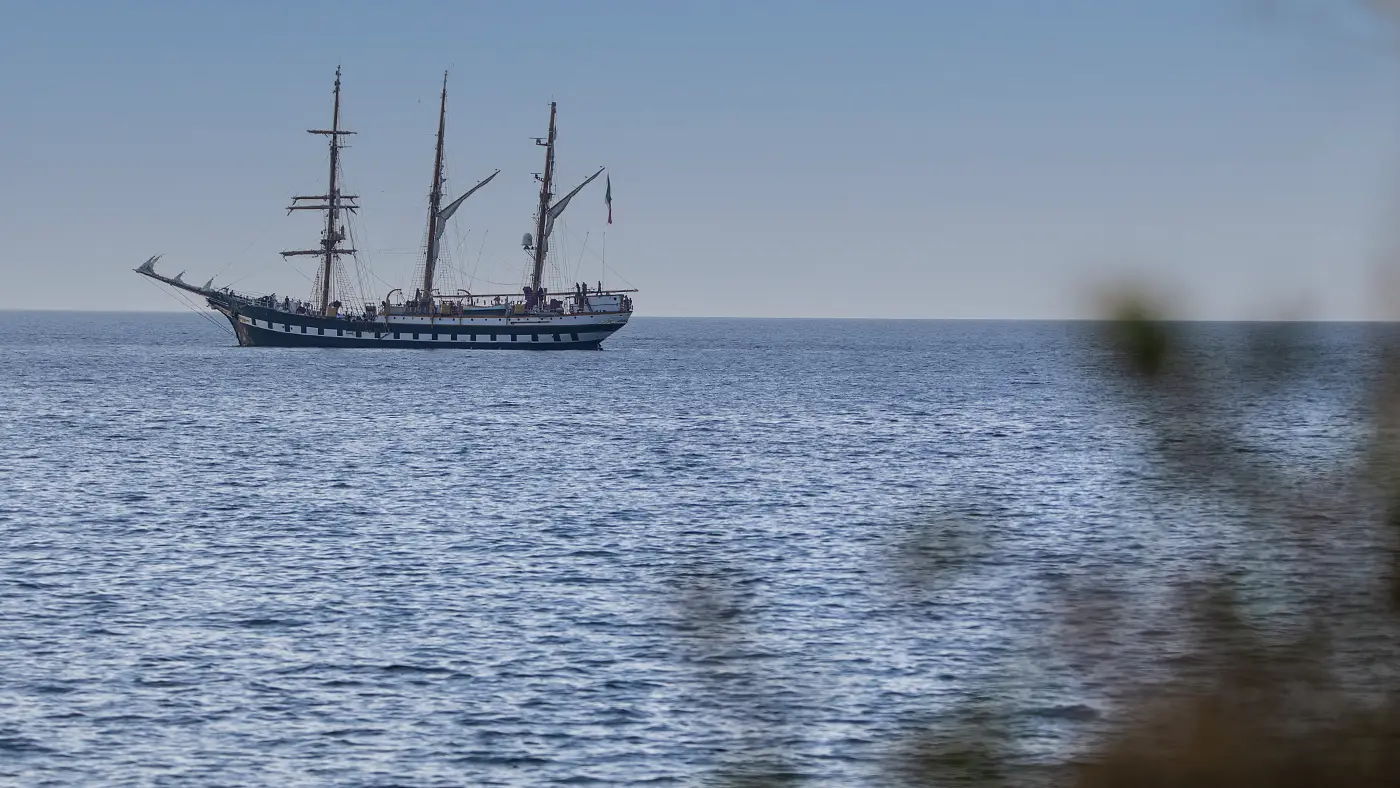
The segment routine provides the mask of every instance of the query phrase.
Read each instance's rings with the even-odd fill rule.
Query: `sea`
[[[0,785],[701,786],[748,779],[817,786],[899,785],[923,755],[964,746],[999,749],[1028,775],[1086,756],[1134,698],[1193,662],[1193,634],[1177,615],[1183,588],[1229,574],[1263,630],[1283,632],[1321,561],[1360,589],[1380,575],[1337,535],[1372,514],[1345,493],[1376,440],[1374,402],[1386,360],[1376,328],[1355,324],[1201,324],[1185,327],[1180,377],[1164,394],[1127,371],[1103,323],[638,318],[597,351],[546,352],[239,348],[222,324],[200,314],[0,312]],[[1260,538],[1299,510],[1333,535]]]

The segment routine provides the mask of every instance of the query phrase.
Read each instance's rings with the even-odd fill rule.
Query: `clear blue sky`
[[[171,309],[173,301],[129,271],[152,253],[165,253],[163,269],[248,290],[307,295],[305,275],[275,252],[316,242],[314,217],[283,212],[287,195],[319,193],[326,152],[304,129],[326,125],[333,69],[345,68],[344,123],[360,133],[345,158],[347,179],[364,204],[361,248],[381,278],[405,284],[422,238],[439,77],[451,68],[447,155],[456,192],[499,167],[504,173],[462,208],[452,234],[453,264],[489,280],[518,282],[523,263],[517,240],[530,227],[538,149],[551,97],[560,101],[560,164],[565,182],[609,166],[617,223],[607,228],[599,181],[566,214],[569,257],[594,281],[604,229],[609,284],[635,284],[641,314],[1057,318],[1091,314],[1094,284],[1137,274],[1164,283],[1191,317],[1266,317],[1274,307],[1303,307],[1314,318],[1355,318],[1377,313],[1376,263],[1400,242],[1392,228],[1400,203],[1400,67],[1386,48],[1390,32],[1356,3],[1240,0],[926,0],[922,2],[460,2],[9,2],[0,7],[0,308]]]

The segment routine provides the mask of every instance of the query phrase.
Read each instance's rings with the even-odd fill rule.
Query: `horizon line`
[[[952,322],[1101,323],[1114,322],[1120,319],[1106,316],[1098,317],[900,317],[773,315],[634,315],[631,320],[667,319],[680,320],[796,320],[914,322]],[[1400,323],[1400,318],[1203,318],[1165,317],[1160,322],[1173,323],[1309,324],[1389,324]],[[50,307],[30,307],[26,308],[0,308],[0,314],[42,314],[163,315],[204,314],[192,310],[118,309],[74,309]]]

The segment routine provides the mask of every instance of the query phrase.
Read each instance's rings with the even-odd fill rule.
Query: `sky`
[[[499,167],[503,173],[457,212],[448,240],[449,269],[477,292],[516,288],[527,263],[518,240],[531,226],[549,100],[559,101],[558,169],[566,187],[607,165],[613,191],[614,224],[607,225],[601,178],[572,202],[555,240],[566,278],[637,288],[638,315],[1056,319],[1096,316],[1102,293],[1129,282],[1168,295],[1180,316],[1208,319],[1393,317],[1400,267],[1400,59],[1389,20],[1361,0],[948,0],[843,2],[767,0],[529,2],[79,2],[11,0],[0,6],[0,309],[183,310],[183,305],[130,270],[159,252],[160,270],[249,292],[309,297],[313,262],[277,254],[317,243],[315,214],[285,212],[288,197],[325,188],[325,142],[304,132],[328,124],[334,69],[343,67],[343,125],[358,132],[343,157],[347,188],[362,196],[358,242],[373,299],[409,282],[423,241],[440,80],[450,70],[446,144],[450,194],[459,194]]]

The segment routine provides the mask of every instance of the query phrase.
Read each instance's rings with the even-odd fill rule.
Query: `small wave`
[[[550,764],[549,760],[543,758],[528,756],[505,756],[486,754],[473,754],[451,759],[452,763],[462,765],[490,765],[516,767],[525,766],[546,766]]]
[[[236,622],[238,626],[253,628],[276,627],[288,627],[303,626],[306,622],[293,619],[261,618],[252,618]]]
[[[15,732],[0,730],[0,752],[45,754],[57,752],[53,749],[42,745],[38,741]]]
[[[380,670],[384,672],[398,674],[424,674],[443,675],[453,673],[449,669],[437,667],[428,667],[400,664],[392,664],[385,666],[381,666]]]
[[[1082,704],[1071,704],[1046,707],[1029,710],[1028,715],[1044,718],[1078,721],[1087,721],[1096,719],[1101,715],[1095,708]]]
[[[600,547],[594,547],[590,548],[582,548],[564,553],[564,555],[574,557],[591,557],[612,558],[621,556],[618,551]]]
[[[346,728],[331,730],[321,732],[323,736],[345,737],[352,736],[377,736],[381,735],[386,731],[376,728]]]
[[[168,689],[183,688],[195,686],[195,682],[163,679],[137,679],[135,682],[138,686],[151,688]]]

